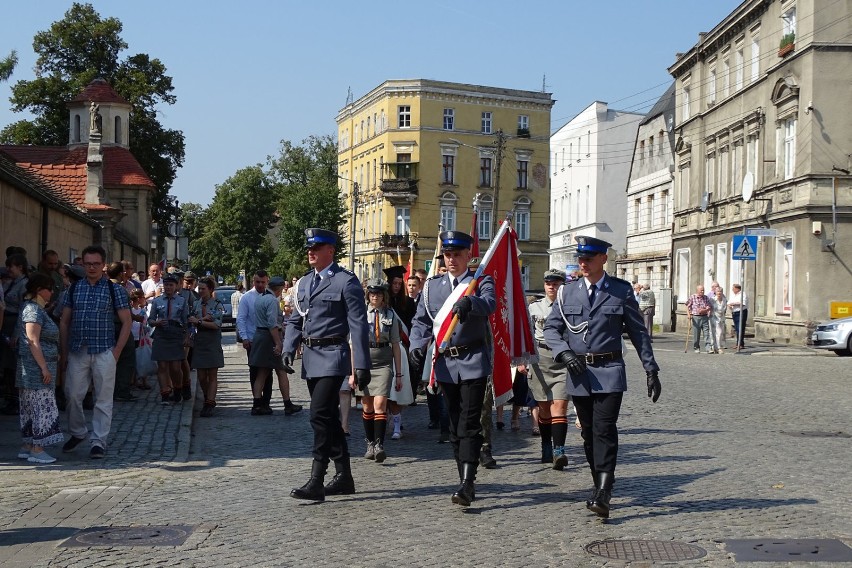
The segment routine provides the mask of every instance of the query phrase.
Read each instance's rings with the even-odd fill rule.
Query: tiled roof
[[[14,159],[19,166],[37,175],[67,196],[74,204],[84,205],[87,180],[86,162],[87,158],[87,147],[83,146],[71,149],[60,147],[0,145],[0,151],[5,152]],[[141,188],[154,188],[155,184],[150,179],[132,154],[125,148],[113,146],[103,147],[104,186],[108,188],[134,187]]]
[[[15,163],[11,156],[0,151],[0,178],[7,180],[23,191],[33,196],[41,202],[50,204],[56,209],[61,210],[70,215],[80,219],[91,225],[96,225],[95,221],[80,211],[64,192],[59,191],[47,180],[41,176],[35,175]]]
[[[112,103],[131,104],[127,100],[122,97],[102,78],[97,78],[87,85],[81,93],[71,100],[69,104],[77,102],[87,102],[91,101],[101,103]]]

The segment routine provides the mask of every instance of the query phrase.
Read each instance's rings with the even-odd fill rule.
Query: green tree
[[[241,269],[251,271],[269,266],[273,256],[273,248],[269,233],[276,221],[276,204],[280,198],[280,188],[259,165],[241,169],[221,185],[217,185],[213,201],[208,208],[196,216],[191,230],[194,237],[188,244],[194,270],[207,270],[233,281]]]
[[[332,136],[312,136],[302,141],[301,146],[294,146],[290,141],[282,141],[278,158],[270,158],[270,175],[281,187],[282,196],[278,204],[279,221],[276,230],[277,251],[270,268],[274,273],[289,277],[301,275],[308,266],[304,248],[305,237],[304,230],[309,227],[318,227],[338,232],[340,239],[337,249],[337,259],[346,251],[346,236],[340,232],[346,221],[346,209],[338,188],[337,165],[337,144]]]
[[[178,169],[183,164],[185,152],[184,136],[181,131],[164,128],[157,118],[157,105],[176,103],[171,79],[161,61],[140,53],[121,59],[119,55],[129,47],[121,37],[122,23],[116,18],[101,18],[91,4],[74,3],[62,20],[53,23],[49,30],[36,33],[32,47],[38,55],[35,70],[36,78],[30,81],[19,81],[12,88],[12,109],[16,112],[30,110],[35,119],[18,121],[0,130],[0,141],[17,144],[62,145],[67,143],[70,116],[65,105],[95,78],[102,77],[132,105],[129,128],[130,150],[157,187],[153,200],[152,217],[164,227],[175,213],[174,197],[168,196]]]
[[[4,58],[0,59],[0,81],[7,81],[13,72],[18,60],[16,51],[13,50],[10,55]]]

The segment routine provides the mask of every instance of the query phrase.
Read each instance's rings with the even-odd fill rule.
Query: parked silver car
[[[236,329],[236,321],[232,314],[231,295],[237,290],[232,286],[223,286],[216,288],[215,293],[216,298],[222,301],[225,312],[223,319],[222,328],[225,329]]]
[[[837,319],[819,324],[812,336],[812,342],[814,347],[822,349],[834,350],[840,356],[852,356],[852,316],[847,318]]]

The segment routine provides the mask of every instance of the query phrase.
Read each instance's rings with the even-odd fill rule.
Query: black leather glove
[[[363,391],[371,382],[371,374],[369,369],[356,369],[354,373],[357,384],[359,389]]]
[[[424,348],[413,348],[409,353],[410,370],[413,375],[418,378],[422,377],[426,353]]]
[[[555,361],[566,366],[570,374],[575,375],[580,375],[586,372],[587,368],[585,361],[577,357],[576,353],[569,349],[560,353],[556,356]]]
[[[284,353],[283,356],[283,368],[286,373],[290,374],[294,373],[293,365],[294,355],[293,353]]]
[[[469,296],[461,296],[454,305],[452,311],[453,314],[458,316],[459,322],[464,323],[467,317],[472,310],[472,302]]]
[[[648,397],[651,398],[654,403],[659,399],[661,392],[661,384],[658,375],[658,371],[654,370],[655,371],[646,371],[647,381]]]

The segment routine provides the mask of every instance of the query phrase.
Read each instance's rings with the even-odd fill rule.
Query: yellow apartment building
[[[350,102],[337,113],[340,189],[349,206],[348,238],[352,244],[341,264],[351,266],[361,279],[383,277],[382,269],[397,264],[398,251],[406,263],[411,243],[415,246],[415,268],[429,268],[439,230],[472,231],[473,202],[478,199],[480,248],[483,255],[503,218],[511,211],[518,235],[522,276],[527,290],[542,290],[541,274],[548,268],[549,199],[549,146],[551,109],[555,101],[549,93],[419,79],[386,81],[359,99]]]

